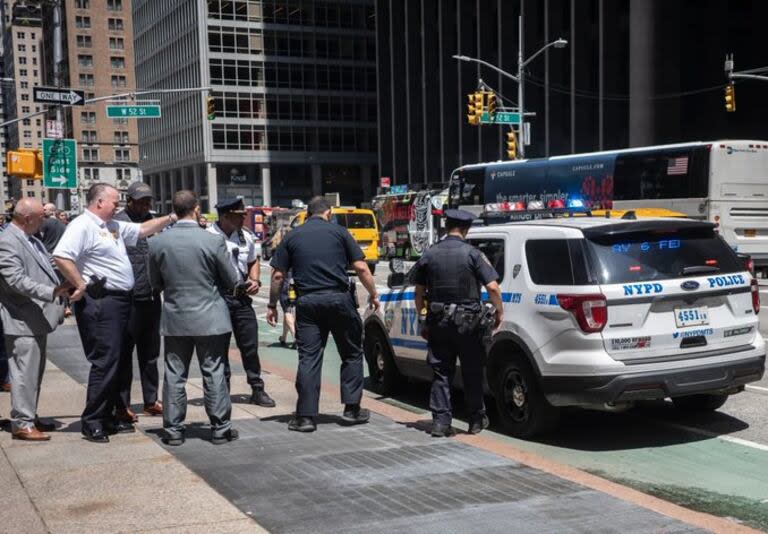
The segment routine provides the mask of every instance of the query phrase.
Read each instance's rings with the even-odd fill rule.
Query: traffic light
[[[209,96],[206,98],[207,116],[208,120],[213,120],[216,118],[215,99],[213,96]]]
[[[514,131],[509,131],[507,134],[507,152],[508,158],[513,160],[517,158],[518,152],[517,137]]]
[[[41,150],[21,149],[15,151],[9,151],[7,155],[7,174],[14,177],[33,179],[42,179],[43,175],[43,159]]]
[[[735,112],[736,108],[735,93],[735,86],[731,81],[725,88],[725,107],[727,112]]]
[[[476,92],[468,95],[468,107],[467,118],[470,125],[479,125],[483,109],[483,97],[482,93]]]
[[[486,105],[488,114],[490,119],[493,120],[495,116],[496,112],[497,102],[497,98],[496,94],[492,92],[487,92],[487,101]]]

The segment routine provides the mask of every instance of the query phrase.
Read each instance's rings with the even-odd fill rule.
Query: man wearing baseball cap
[[[134,347],[137,353],[142,389],[145,415],[162,416],[162,404],[158,399],[159,374],[157,364],[160,348],[160,337],[159,330],[161,310],[160,293],[152,290],[147,269],[149,248],[147,238],[140,238],[135,246],[125,246],[133,269],[135,281],[132,306],[129,322],[128,333],[123,339],[121,361],[128,365],[122,365],[119,380],[120,399],[124,409],[121,413],[121,417],[130,422],[136,422],[137,418],[131,408],[132,358]],[[132,182],[127,189],[127,204],[125,209],[113,218],[128,222],[141,223],[154,217],[150,212],[153,204],[153,195],[151,187],[143,182]]]

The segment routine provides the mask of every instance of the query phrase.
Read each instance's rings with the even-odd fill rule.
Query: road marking
[[[732,443],[760,450],[764,451],[768,451],[768,445],[759,443],[736,437],[724,435],[704,429],[692,427],[677,423],[646,417],[642,417],[645,419],[662,424],[669,427],[714,438],[718,438]]]

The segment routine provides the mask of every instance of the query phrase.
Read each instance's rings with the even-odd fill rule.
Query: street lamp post
[[[523,53],[523,19],[521,15],[519,18],[519,32],[518,30],[519,43],[517,67],[517,75],[513,75],[489,63],[479,59],[461,55],[454,55],[452,57],[461,61],[472,62],[483,65],[517,82],[518,86],[518,105],[520,117],[520,134],[523,138],[525,128],[524,111],[524,68],[534,59],[550,47],[563,48],[568,44],[567,40],[560,38],[547,44],[540,49],[528,58],[524,60]],[[521,139],[518,145],[518,149],[521,157],[525,156],[524,139]]]

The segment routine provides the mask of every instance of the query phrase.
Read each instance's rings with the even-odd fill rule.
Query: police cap
[[[452,226],[467,227],[471,226],[474,219],[475,219],[475,215],[465,210],[457,209],[450,209],[445,211],[445,215],[448,223],[452,225]]]
[[[227,213],[243,214],[247,213],[246,212],[242,198],[238,198],[230,198],[222,199],[215,207],[220,215]]]

